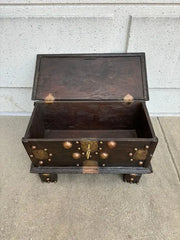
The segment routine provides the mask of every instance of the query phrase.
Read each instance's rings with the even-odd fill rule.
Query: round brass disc
[[[141,160],[145,160],[148,153],[148,151],[144,149],[140,149],[136,151],[133,156],[133,159],[138,161]]]
[[[38,150],[34,149],[36,150],[32,150],[33,154],[36,159],[45,160],[43,159],[48,159],[48,153],[45,151],[41,149],[36,149]]]

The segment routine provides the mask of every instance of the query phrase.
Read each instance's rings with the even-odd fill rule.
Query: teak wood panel
[[[77,162],[81,167],[86,159],[86,156],[81,156],[80,159],[73,159],[72,155],[74,151],[75,152],[82,152],[77,149],[80,145],[75,143],[77,142],[72,142],[73,145],[71,149],[64,149],[63,145],[63,141],[48,141],[44,142],[40,141],[31,141],[29,142],[24,142],[24,145],[29,156],[33,154],[32,146],[36,146],[36,150],[42,150],[47,149],[47,156],[45,159],[38,158],[32,157],[31,160],[35,166],[39,166],[39,161],[43,160],[43,166],[76,166]],[[131,143],[127,141],[121,142],[118,141],[116,147],[113,149],[109,149],[105,140],[101,146],[103,150],[99,152],[105,152],[109,154],[109,157],[106,159],[101,159],[99,155],[92,154],[92,160],[98,161],[98,166],[102,166],[104,164],[107,166],[126,166],[139,167],[139,161],[134,160],[132,163],[130,160],[134,156],[129,156],[129,152],[135,154],[135,148],[144,149],[147,144],[149,147],[147,157],[142,166],[140,167],[146,167],[149,163],[153,154],[157,142],[146,141],[142,142],[136,141]],[[51,162],[48,161],[49,157],[51,160]],[[48,156],[50,154],[53,156]]]
[[[109,101],[114,100],[123,100],[126,95],[129,94],[136,100],[149,100],[147,81],[145,59],[145,53],[133,53],[131,54],[82,54],[48,55],[38,55],[37,59],[33,90],[32,99],[35,100],[45,100],[49,95],[53,97],[54,100],[83,100],[105,100]]]
[[[114,130],[114,135],[117,138],[123,138],[123,131],[124,133],[124,138],[128,138],[128,133],[130,139],[131,137],[130,133],[134,131],[137,138],[151,138],[156,137],[154,133],[145,104],[141,103],[135,103],[128,105],[118,102],[57,102],[52,104],[48,104],[41,102],[43,103],[36,103],[30,122],[25,135],[25,138],[44,138],[49,136],[49,138],[53,138],[53,132],[55,137],[54,138],[58,138],[58,130],[61,134],[60,139],[63,139],[63,131],[67,134],[71,131],[73,140],[73,133],[77,137],[82,138],[85,131],[87,131],[87,138],[89,133],[92,138],[94,132],[94,137],[98,139],[97,134],[101,132],[101,135],[107,138],[112,135]],[[118,130],[116,135],[115,130]]]
[[[101,174],[149,174],[153,172],[151,165],[150,163],[146,168],[144,167],[126,167],[128,166],[122,167],[123,166],[117,167],[98,167],[98,173]],[[41,173],[64,174],[82,174],[83,172],[83,167],[73,167],[75,166],[67,167],[35,167],[32,163],[31,165],[30,172],[33,173]]]

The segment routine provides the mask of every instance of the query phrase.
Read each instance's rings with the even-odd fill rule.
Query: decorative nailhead
[[[107,159],[109,154],[104,152],[103,151],[100,155],[101,159]]]
[[[75,159],[79,159],[81,157],[80,153],[76,152],[75,151],[72,155],[73,158]]]
[[[72,147],[72,143],[68,141],[64,142],[63,143],[63,147],[66,149],[70,149]]]
[[[112,149],[116,147],[117,143],[113,141],[109,141],[107,144],[110,149]]]

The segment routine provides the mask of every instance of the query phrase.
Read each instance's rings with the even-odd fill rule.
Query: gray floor
[[[180,182],[179,178],[180,172],[180,118],[154,118],[152,119],[155,130],[159,140],[159,144],[156,152],[153,157],[152,162],[154,173],[150,175],[144,175],[138,185],[132,184],[124,183],[119,175],[59,175],[59,179],[57,183],[45,184],[40,181],[38,175],[29,173],[30,161],[21,143],[21,138],[25,131],[29,117],[0,117],[0,231],[0,240],[7,240],[11,239],[24,240],[30,239],[37,240],[97,240],[157,240],[176,240],[180,239]]]

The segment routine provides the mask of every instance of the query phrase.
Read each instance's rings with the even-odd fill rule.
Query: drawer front
[[[130,166],[135,167],[139,166],[146,167],[151,159],[153,153],[156,146],[156,143],[148,141],[117,141],[91,140],[87,140],[65,141],[51,141],[23,142],[27,152],[31,160],[35,166],[69,166],[86,167],[90,166],[92,167],[103,166],[101,167]]]

